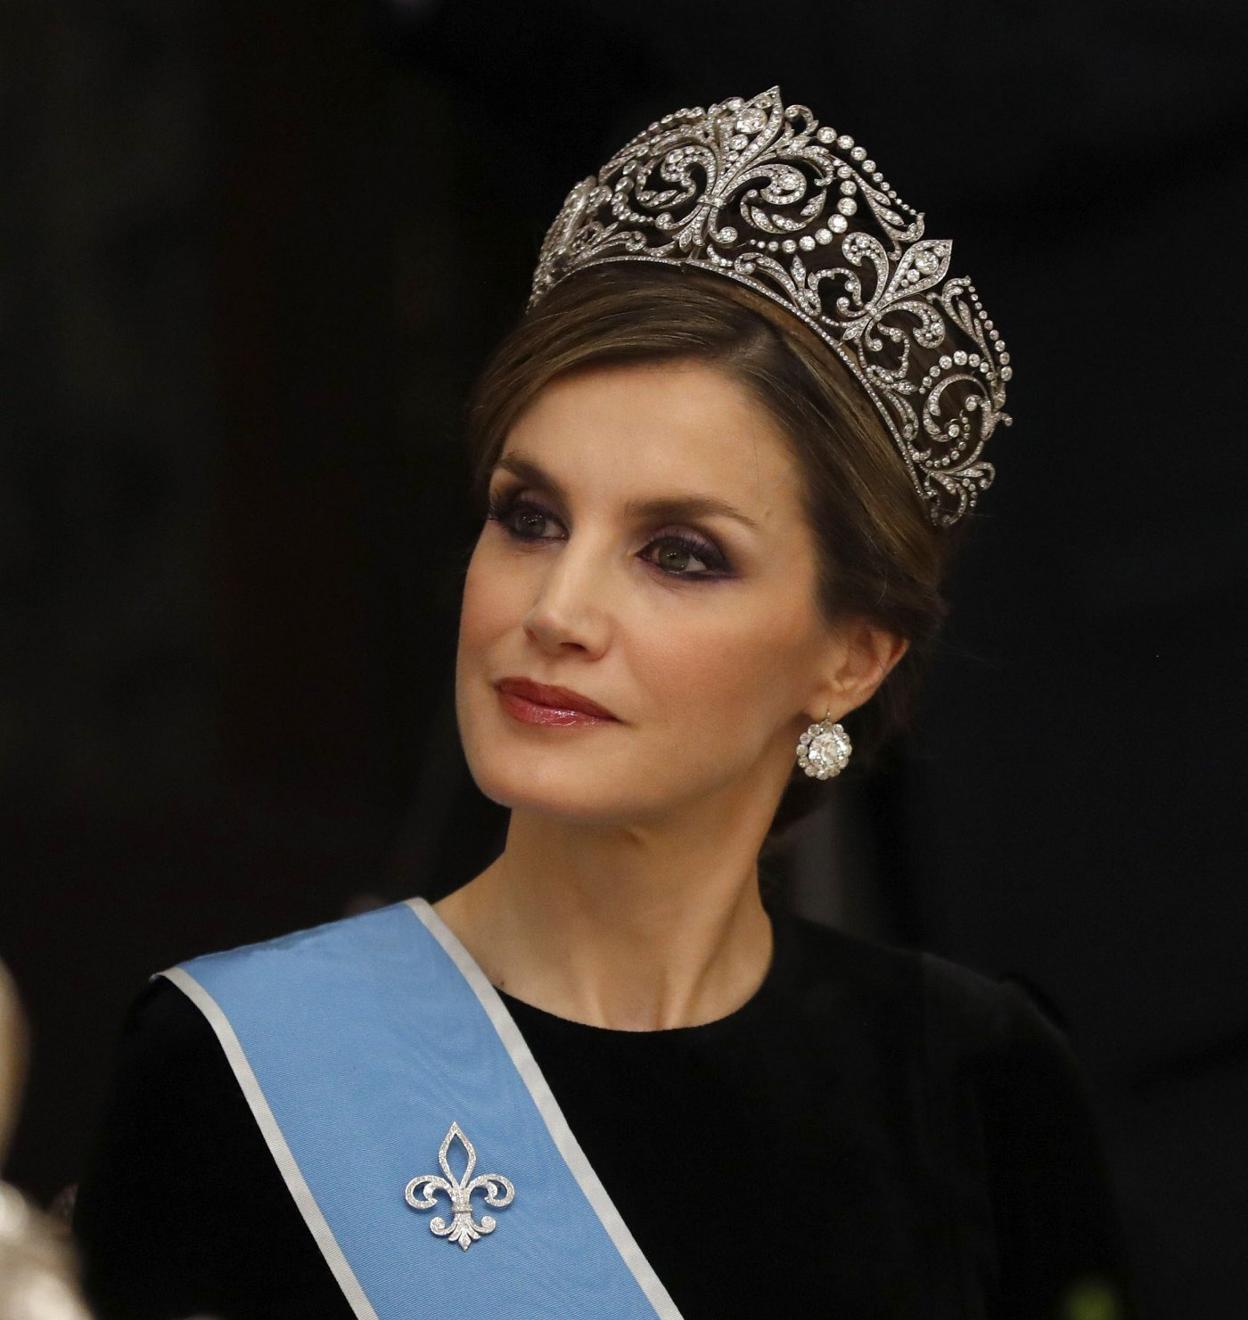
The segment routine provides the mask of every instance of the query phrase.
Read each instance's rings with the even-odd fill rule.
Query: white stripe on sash
[[[203,1013],[220,1042],[252,1112],[285,1182],[303,1218],[358,1320],[379,1320],[310,1190],[277,1122],[231,1025],[214,999],[180,966],[159,973],[181,989]]]
[[[424,898],[412,898],[408,904],[450,956],[481,1003],[546,1124],[553,1141],[628,1268],[662,1320],[682,1320],[678,1309],[646,1258],[585,1155],[516,1024],[495,989],[463,944]]]

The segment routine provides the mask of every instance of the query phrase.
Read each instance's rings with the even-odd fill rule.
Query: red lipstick
[[[568,688],[542,684],[517,676],[507,676],[496,683],[504,710],[525,723],[549,726],[573,726],[596,725],[619,721],[609,710],[585,696]]]

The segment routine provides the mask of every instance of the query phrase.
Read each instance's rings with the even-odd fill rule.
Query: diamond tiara
[[[980,455],[997,422],[1012,423],[1003,409],[1011,367],[1006,347],[969,278],[948,275],[953,243],[924,237],[924,216],[903,202],[854,138],[822,126],[803,104],[785,106],[777,85],[747,100],[738,97],[665,115],[627,143],[599,171],[573,186],[543,241],[526,310],[531,310],[552,287],[577,270],[610,262],[641,261],[706,270],[739,281],[782,305],[825,340],[861,384],[882,416],[933,523],[946,528],[962,520],[996,472]]]

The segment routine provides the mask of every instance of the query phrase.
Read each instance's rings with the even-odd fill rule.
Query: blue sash
[[[269,941],[193,959],[161,973],[195,1002],[214,1029],[293,1198],[356,1316],[364,1320],[404,1320],[416,1314],[480,1310],[495,1320],[527,1320],[558,1315],[616,1320],[681,1320],[678,1312],[582,1152],[512,1018],[479,966],[425,899],[415,899]]]

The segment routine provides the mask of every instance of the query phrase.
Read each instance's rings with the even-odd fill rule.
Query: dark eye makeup
[[[692,557],[706,565],[706,570],[693,572],[669,569],[652,559],[646,560],[668,578],[689,580],[712,580],[730,576],[732,571],[729,561],[712,542],[687,530],[676,532],[662,532],[649,542],[646,549],[659,545],[675,546],[680,555]],[[540,535],[540,531],[523,531],[526,518],[532,528],[548,520],[559,521],[556,515],[526,496],[518,488],[497,494],[491,493],[488,499],[487,520],[495,521],[515,540],[525,542],[554,539]]]

